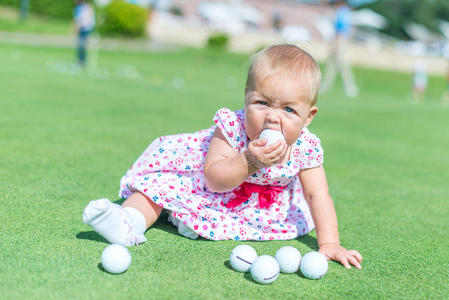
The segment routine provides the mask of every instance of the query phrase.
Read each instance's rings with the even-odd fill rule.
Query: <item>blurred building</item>
[[[329,54],[335,33],[333,25],[334,7],[329,5],[330,0],[127,0],[125,1],[153,9],[147,28],[148,35],[155,41],[203,48],[209,37],[217,32],[223,32],[230,35],[228,50],[249,53],[268,45],[287,42],[300,45],[319,60],[324,60]],[[353,30],[350,44],[345,52],[345,58],[353,64],[376,68],[413,71],[415,59],[425,60],[429,73],[442,74],[447,71],[441,54],[448,46],[416,24],[411,24],[405,28],[414,41],[399,41],[381,32],[388,22],[384,17],[368,9],[355,9],[352,15]],[[355,7],[378,0],[348,0]],[[105,6],[112,0],[94,0],[98,6]],[[449,34],[449,23],[442,23],[442,32]]]
[[[330,6],[327,0],[315,1],[285,0],[150,0],[133,0],[142,2],[148,1],[155,10],[148,25],[148,34],[153,40],[195,47],[203,47],[210,36],[218,31],[229,33],[230,39],[228,47],[230,51],[250,53],[268,45],[287,42],[299,45],[309,52],[319,61],[324,61],[328,56],[335,33],[333,25],[334,7]],[[348,45],[345,57],[351,64],[372,68],[407,71],[412,71],[414,67],[415,56],[399,50],[397,41],[379,31],[386,24],[386,20],[381,16],[368,9],[356,9],[353,14],[352,22],[355,27],[352,37],[352,42]],[[439,57],[426,57],[427,71],[434,74],[442,74],[447,71],[445,61]],[[418,48],[407,43],[404,48],[408,50]],[[350,0],[360,3],[374,0]],[[447,26],[449,33],[449,22]]]
[[[310,0],[229,0],[215,1],[193,0],[188,1],[182,0],[169,0],[160,2],[170,2],[170,8],[175,9],[182,14],[183,17],[190,19],[198,18],[207,23],[213,26],[222,25],[222,27],[228,26],[237,33],[244,30],[275,30],[280,31],[285,30],[291,34],[296,34],[298,38],[309,39],[322,35],[317,27],[317,20],[327,16],[331,16],[332,8],[325,4],[328,1]]]

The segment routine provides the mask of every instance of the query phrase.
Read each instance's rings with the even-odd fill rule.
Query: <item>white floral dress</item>
[[[236,198],[237,188],[233,191],[222,193],[210,192],[205,185],[203,170],[204,162],[213,133],[218,126],[229,143],[236,151],[246,150],[248,140],[244,127],[244,110],[232,111],[224,107],[218,111],[213,119],[216,124],[210,128],[193,133],[164,136],[153,141],[121,179],[119,196],[126,198],[136,191],[143,193],[158,205],[170,211],[171,215],[204,238],[212,240],[281,240],[292,239],[305,234],[314,229],[314,224],[297,175],[301,169],[317,167],[323,163],[323,151],[319,139],[305,127],[297,141],[292,146],[290,158],[287,162],[270,167],[261,169],[246,179],[244,183],[282,187],[281,191],[276,195],[268,208],[260,208],[258,193],[254,193],[245,201],[229,209],[226,205],[229,201]]]

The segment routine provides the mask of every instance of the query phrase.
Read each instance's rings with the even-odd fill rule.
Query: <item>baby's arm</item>
[[[226,192],[232,190],[241,184],[249,176],[254,173],[260,168],[271,166],[282,160],[286,153],[287,147],[284,142],[279,141],[269,146],[266,146],[266,140],[262,139],[255,139],[248,144],[248,149],[240,153],[231,146],[217,127],[211,140],[204,166],[204,173],[206,184],[209,190],[216,192]]]
[[[329,193],[325,172],[323,166],[319,167],[300,171],[299,176],[302,184],[304,195],[309,205],[316,228],[319,250],[323,254],[328,258],[339,262],[347,268],[352,264],[360,270],[361,266],[362,257],[358,251],[354,250],[348,250],[341,246],[339,238],[337,219],[333,201]]]

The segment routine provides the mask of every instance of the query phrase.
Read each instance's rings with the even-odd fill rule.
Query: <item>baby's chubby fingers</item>
[[[356,250],[349,250],[349,253],[355,257],[358,261],[358,262],[362,262],[363,259],[361,254]]]
[[[264,152],[266,154],[270,156],[271,157],[279,155],[286,147],[286,143],[283,141],[279,140],[270,145],[266,145]]]
[[[286,143],[283,142],[279,145],[273,150],[267,153],[266,151],[265,153],[266,157],[271,160],[273,161],[277,161],[283,158],[287,151],[287,147]],[[270,146],[269,149],[271,146],[270,144]]]
[[[362,268],[357,258],[351,255],[352,256],[348,256],[348,258],[347,258],[350,264],[354,265],[357,269],[362,269]]]
[[[286,143],[283,143],[283,149],[280,155],[282,157],[283,157],[287,154],[288,150],[288,147]]]
[[[260,139],[262,140],[266,143],[264,145],[266,146],[264,150],[264,153],[267,154],[272,152],[279,148],[282,144],[283,142],[280,140],[277,141],[271,144],[268,144],[268,141],[264,138]]]
[[[338,254],[335,258],[335,260],[341,263],[345,268],[350,269],[351,267],[348,259],[346,255],[342,254]]]
[[[252,144],[257,147],[263,147],[267,144],[267,140],[262,138],[258,138],[258,139],[253,140]]]

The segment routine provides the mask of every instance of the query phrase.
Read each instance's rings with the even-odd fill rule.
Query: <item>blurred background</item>
[[[178,45],[194,47],[213,46],[234,52],[251,53],[272,43],[287,42],[302,45],[320,61],[324,61],[329,54],[331,42],[335,36],[335,30],[333,25],[336,8],[331,1],[323,0],[189,0],[96,0],[90,1],[95,10],[95,42],[101,47],[145,48],[161,45]],[[352,28],[350,40],[344,55],[351,64],[373,68],[415,71],[419,65],[431,74],[445,74],[447,67],[444,57],[449,55],[449,0],[350,0],[349,4],[352,10]],[[0,0],[0,42],[7,42],[37,44],[73,45],[73,19],[76,0]],[[117,37],[126,38],[126,41],[117,41]]]

